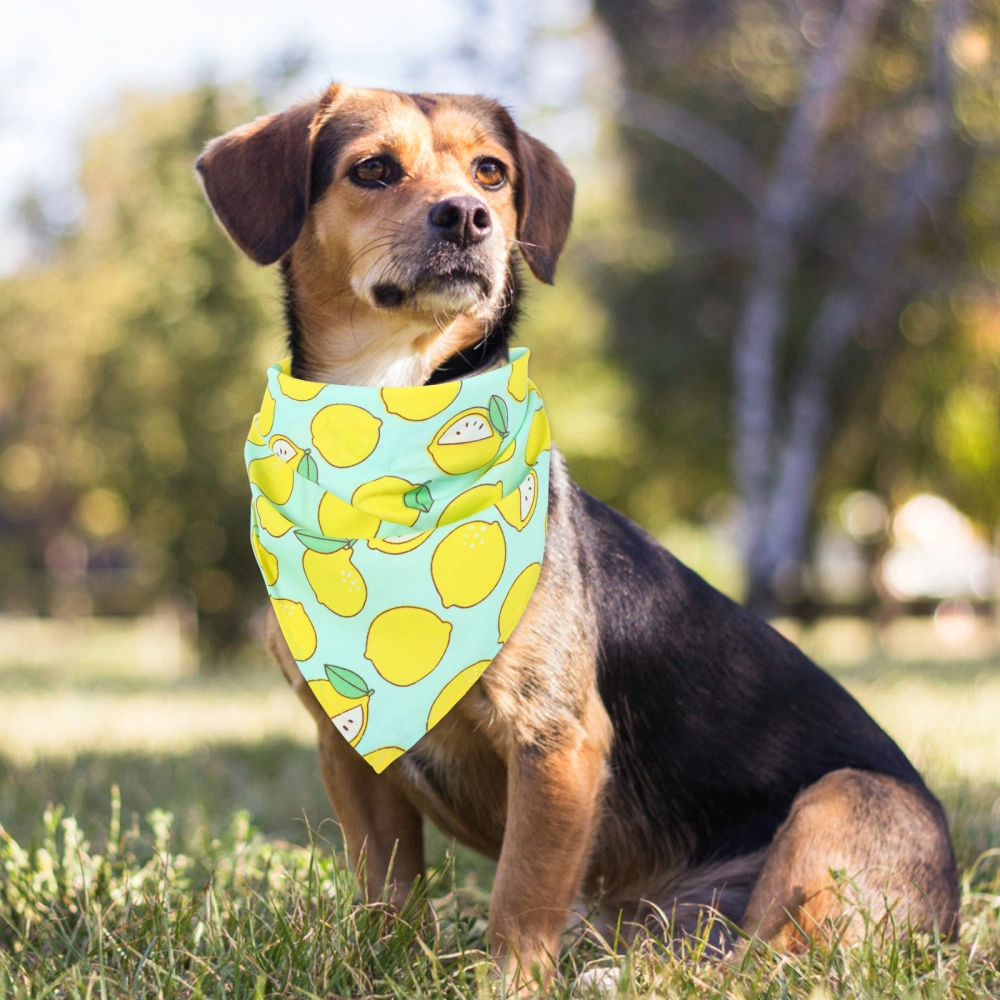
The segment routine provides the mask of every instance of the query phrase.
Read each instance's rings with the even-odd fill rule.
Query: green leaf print
[[[419,510],[426,513],[430,510],[433,503],[433,498],[429,489],[429,481],[414,488],[403,495],[403,502],[405,506],[411,509]]]
[[[355,672],[347,668],[334,665],[326,664],[325,669],[328,680],[337,693],[348,698],[360,698],[373,695],[375,690],[369,689],[363,678]]]
[[[300,542],[307,548],[318,553],[327,554],[352,546],[354,540],[313,535],[298,529],[294,533]]]
[[[318,469],[317,464],[311,453],[311,449],[306,449],[299,463],[297,470],[300,474],[313,483],[318,483]]]
[[[492,395],[490,401],[488,410],[490,423],[500,436],[503,438],[507,436],[509,419],[508,410],[505,401],[497,395]]]

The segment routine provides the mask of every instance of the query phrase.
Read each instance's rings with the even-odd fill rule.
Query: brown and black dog
[[[541,578],[528,609],[499,657],[449,715],[379,776],[332,726],[307,686],[274,623],[269,642],[287,677],[318,722],[321,772],[355,864],[364,857],[368,890],[378,896],[392,864],[390,892],[400,900],[423,873],[422,817],[498,862],[490,910],[491,946],[498,962],[551,972],[559,936],[578,895],[597,897],[606,920],[649,921],[658,910],[672,916],[671,933],[681,934],[711,906],[749,934],[790,949],[837,924],[851,934],[854,903],[896,928],[956,932],[959,901],[955,864],[942,809],[902,752],[845,690],[769,626],[718,593],[629,521],[577,488],[553,448],[547,545]],[[442,382],[503,364],[518,309],[518,252],[536,277],[550,283],[572,219],[573,181],[554,152],[519,129],[500,105],[485,98],[354,89],[334,84],[320,97],[233,131],[211,142],[196,164],[217,217],[240,249],[259,264],[281,263],[294,376],[330,383],[393,386]]]

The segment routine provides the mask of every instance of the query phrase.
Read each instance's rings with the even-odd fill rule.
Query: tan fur
[[[412,102],[390,92],[351,91],[341,88],[323,116],[349,115],[366,122],[369,132],[347,144],[341,153],[333,184],[309,214],[289,261],[304,336],[298,376],[313,380],[360,385],[421,385],[441,361],[481,339],[503,293],[507,261],[516,237],[517,221],[512,191],[516,178],[495,192],[474,186],[468,165],[477,157],[492,156],[510,160],[509,153],[475,116],[459,108],[444,107],[429,119]],[[372,298],[372,289],[384,276],[407,270],[409,260],[422,251],[422,221],[433,204],[455,194],[481,197],[490,209],[496,237],[490,239],[494,283],[489,298],[451,297],[447,294],[423,295],[411,306],[386,312]],[[342,179],[346,169],[366,156],[390,151],[415,175],[376,197]]]
[[[911,787],[884,775],[846,769],[830,773],[798,795],[785,822],[776,834],[742,923],[748,932],[779,947],[795,951],[805,949],[815,936],[827,943],[841,936],[846,942],[863,938],[866,920],[886,930],[894,919],[901,930],[938,928],[945,938],[957,928],[959,900],[956,880],[941,877],[954,869],[943,816]]]

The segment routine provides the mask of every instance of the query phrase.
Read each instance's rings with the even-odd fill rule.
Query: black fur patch
[[[924,789],[921,778],[895,743],[872,720],[850,694],[762,620],[724,597],[621,515],[577,489],[578,525],[589,591],[596,594],[600,646],[598,688],[615,730],[611,764],[625,807],[642,811],[652,829],[671,831],[692,848],[692,861],[738,856],[769,843],[797,793],[831,771],[847,767],[883,773]]]

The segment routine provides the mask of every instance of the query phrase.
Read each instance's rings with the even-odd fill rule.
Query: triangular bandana
[[[336,727],[376,771],[382,771],[450,711],[487,668],[519,621],[537,582],[544,553],[550,454],[550,428],[538,391],[528,377],[528,349],[517,348],[506,367],[439,385],[383,389],[310,382],[291,377],[289,359],[269,368],[267,389],[244,450],[252,492],[251,541],[284,636],[307,682]]]

